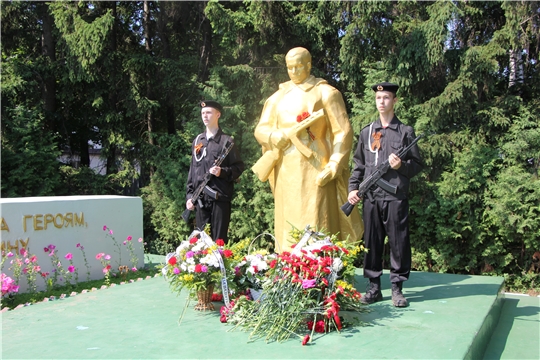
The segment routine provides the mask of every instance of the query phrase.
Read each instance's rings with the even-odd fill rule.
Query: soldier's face
[[[299,84],[305,81],[310,75],[311,63],[305,59],[300,55],[294,55],[290,57],[286,57],[286,62],[288,74],[290,78],[294,83]]]
[[[205,107],[201,109],[201,115],[204,125],[208,127],[213,127],[217,126],[219,117],[220,117],[220,113],[218,110],[211,107]]]
[[[393,111],[394,107],[397,102],[397,98],[393,93],[386,91],[377,91],[375,94],[375,98],[377,109],[378,110],[380,114],[387,114]]]

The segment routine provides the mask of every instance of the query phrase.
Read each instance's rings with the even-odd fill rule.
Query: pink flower
[[[72,265],[71,264],[68,268],[68,271],[71,273],[73,273],[75,269],[76,268]]]
[[[25,274],[27,274],[28,270],[28,268],[25,268],[21,271]]]
[[[51,244],[48,246],[49,250],[53,250],[57,247],[55,245]]]
[[[26,256],[27,252],[24,248],[21,248],[20,253],[21,256]]]
[[[316,283],[316,280],[314,279],[311,280],[307,279],[302,281],[302,285],[303,289],[307,289],[315,287]]]
[[[105,261],[106,260],[110,260],[111,258],[111,256],[107,254],[107,255],[104,256]]]
[[[139,243],[143,241],[142,237],[141,239],[140,237],[138,240]]]
[[[178,275],[180,273],[180,269],[176,267],[174,267],[173,272],[174,274]]]
[[[81,245],[82,244],[78,243],[76,245],[77,248],[81,247]]]
[[[33,267],[34,272],[40,272],[41,270],[40,266],[37,266],[37,265]]]
[[[37,260],[37,256],[33,255],[30,259],[30,262],[36,262]]]
[[[113,231],[111,230],[109,230],[109,234],[112,235],[113,235]]]
[[[129,241],[133,240],[132,239],[132,236],[128,236],[126,240]]]
[[[98,260],[99,260],[106,254],[102,253],[98,253],[95,258]]]
[[[71,253],[67,253],[65,256],[65,257],[67,260],[71,260],[72,258],[72,254]]]
[[[107,230],[107,226],[105,224],[103,227],[103,231],[106,231]]]
[[[12,251],[8,252],[7,257],[12,257],[15,255],[11,252]]]
[[[28,258],[27,258],[24,260],[25,264],[29,264],[30,263],[30,259]]]
[[[47,247],[45,247],[44,250],[44,252],[48,253],[49,252],[49,248]]]
[[[201,272],[206,273],[208,272],[208,267],[205,265],[201,265]]]
[[[135,268],[134,266],[131,270],[134,272],[138,271],[137,270],[136,266]]]
[[[126,245],[127,242],[125,241],[123,241],[123,245]]]

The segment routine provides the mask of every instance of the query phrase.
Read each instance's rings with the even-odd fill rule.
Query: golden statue
[[[353,136],[345,106],[341,93],[324,80],[311,75],[311,55],[308,50],[298,47],[290,50],[285,57],[290,81],[280,84],[279,89],[265,103],[260,120],[255,130],[255,137],[262,147],[263,155],[252,169],[262,181],[269,180],[275,201],[275,224],[276,252],[289,251],[292,244],[289,233],[293,226],[298,229],[303,229],[308,225],[330,234],[338,234],[339,239],[354,242],[359,241],[363,234],[363,222],[356,210],[348,218],[340,209],[340,205],[347,202],[347,190],[349,174],[348,165]]]

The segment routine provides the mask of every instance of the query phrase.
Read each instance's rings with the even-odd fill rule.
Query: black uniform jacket
[[[204,174],[208,173],[210,168],[214,165],[215,161],[219,156],[227,140],[233,141],[232,137],[225,135],[220,128],[214,137],[207,139],[206,133],[202,133],[196,138],[192,144],[192,158],[188,176],[186,199],[191,199],[196,189],[203,180]],[[234,189],[234,184],[244,170],[245,166],[241,159],[238,149],[235,144],[221,165],[221,172],[219,177],[212,176],[208,184],[209,187],[218,192],[218,201],[231,201]],[[196,146],[202,144],[198,152],[195,149]],[[206,156],[202,156],[206,150]]]
[[[389,155],[393,153],[397,154],[400,150],[410,144],[416,138],[413,128],[404,124],[395,116],[387,128],[383,128],[379,119],[374,122],[370,132],[370,124],[361,130],[356,151],[353,158],[355,166],[350,178],[348,190],[350,191],[357,190],[364,177],[369,175],[374,172],[377,158],[377,165],[388,159]],[[392,194],[377,186],[372,192],[373,198],[379,200],[395,200],[407,198],[409,187],[410,179],[420,172],[422,168],[422,161],[416,144],[402,159],[401,167],[397,170],[390,168],[384,176],[383,174],[383,179],[392,184],[397,186],[397,194]],[[369,148],[370,140],[372,145],[375,141],[372,133],[378,133],[382,134],[379,141],[381,146],[377,154]]]

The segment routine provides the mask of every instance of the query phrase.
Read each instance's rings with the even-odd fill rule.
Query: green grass
[[[13,309],[22,304],[34,304],[42,301],[46,298],[55,297],[57,298],[64,294],[68,296],[73,292],[80,293],[84,290],[90,290],[94,288],[100,289],[103,285],[107,285],[105,278],[104,279],[81,282],[74,284],[59,286],[50,290],[33,293],[21,293],[11,294],[8,296],[2,297],[0,305],[2,309],[7,308]],[[129,272],[124,276],[111,276],[109,280],[109,284],[119,284],[123,282],[130,282],[135,281],[139,278],[145,278],[149,276],[153,277],[160,272],[155,266],[146,267],[135,272]]]

